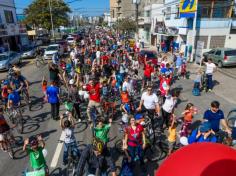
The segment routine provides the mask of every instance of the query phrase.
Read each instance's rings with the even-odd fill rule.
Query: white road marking
[[[62,149],[64,144],[63,142],[59,142],[57,146],[52,160],[51,163],[50,167],[52,168],[56,168],[60,155]],[[60,141],[64,141],[65,137],[65,133],[63,132],[62,132],[60,137]]]

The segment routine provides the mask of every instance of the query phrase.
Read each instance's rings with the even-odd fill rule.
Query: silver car
[[[21,54],[13,51],[8,51],[10,52],[1,53],[0,56],[0,70],[8,70],[12,65],[21,63]]]
[[[36,56],[36,48],[32,46],[24,46],[23,45],[22,50],[21,58],[32,58]]]

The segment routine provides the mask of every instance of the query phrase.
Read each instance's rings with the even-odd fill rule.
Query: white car
[[[66,39],[69,45],[71,45],[75,43],[74,37],[68,36],[70,37],[66,37],[68,38]]]
[[[59,53],[57,54],[61,55],[63,54],[63,47],[62,47],[58,44],[52,44],[54,45],[49,45],[46,49],[44,53],[44,59],[52,59],[52,57],[55,53]]]

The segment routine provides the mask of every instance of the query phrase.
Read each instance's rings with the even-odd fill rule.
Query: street
[[[22,68],[22,73],[31,83],[30,92],[33,103],[32,112],[24,108],[23,116],[25,121],[23,135],[19,135],[16,131],[13,132],[19,142],[20,142],[27,137],[38,134],[41,134],[46,143],[46,148],[48,153],[46,159],[52,176],[60,176],[64,175],[64,166],[62,165],[63,143],[60,143],[60,139],[63,138],[62,130],[59,126],[59,121],[50,120],[50,108],[48,104],[42,104],[41,80],[43,76],[48,76],[47,66],[39,69],[35,67],[35,65],[26,61],[27,63]],[[179,102],[177,109],[177,116],[180,116],[185,107],[188,102],[192,102],[200,110],[199,114],[195,116],[196,119],[200,119],[205,110],[209,108],[211,101],[217,100],[221,103],[221,107],[226,116],[229,111],[234,108],[236,104],[231,103],[215,93],[204,93],[199,97],[192,96],[192,80],[187,80],[181,79],[175,83],[173,87],[181,88],[180,104]],[[22,146],[19,146],[14,149],[15,160],[10,159],[7,153],[1,152],[0,155],[1,160],[0,165],[0,176],[20,176],[23,171],[29,167],[29,159],[25,152],[22,151]],[[76,123],[76,138],[80,149],[82,150],[85,146],[91,142],[91,131],[86,122]],[[116,141],[122,137],[121,133],[119,133],[119,116],[113,123],[109,134],[110,138],[109,146],[112,150]],[[148,173],[152,176],[154,175],[155,170],[162,161],[156,163],[148,164]],[[114,150],[113,151],[113,158],[116,162],[116,165],[120,167],[121,163],[121,155]],[[6,73],[0,73],[0,79],[4,78]],[[64,107],[60,106],[61,113],[64,113]]]

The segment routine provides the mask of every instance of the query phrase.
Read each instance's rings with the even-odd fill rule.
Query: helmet
[[[104,148],[104,143],[99,139],[95,137],[94,136],[92,143],[93,148],[95,151],[102,152]]]
[[[70,85],[73,85],[74,83],[74,79],[71,79],[69,82]]]

